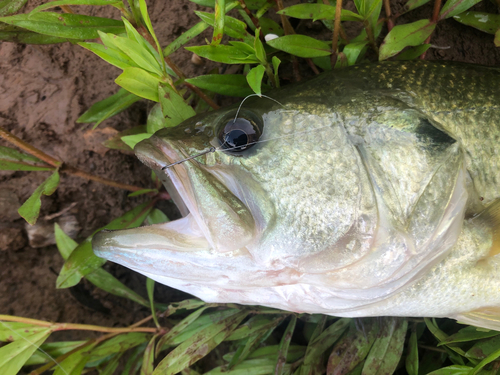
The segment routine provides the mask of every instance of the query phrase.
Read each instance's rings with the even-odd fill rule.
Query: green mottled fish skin
[[[99,255],[126,265],[160,281],[192,293],[208,301],[266,305],[294,311],[324,313],[340,316],[449,316],[500,330],[500,324],[474,321],[467,312],[500,306],[500,255],[491,256],[493,223],[475,216],[500,198],[500,157],[498,151],[500,132],[500,69],[463,64],[417,61],[360,65],[326,73],[304,82],[268,93],[275,100],[253,97],[243,102],[238,116],[263,119],[263,133],[258,143],[242,153],[210,152],[161,172],[162,167],[221,145],[218,137],[225,124],[236,115],[236,106],[196,116],[175,127],[162,130],[136,147],[138,158],[157,171],[168,186],[167,173],[179,189],[192,214],[185,220],[194,230],[177,235],[173,228],[176,243],[170,243],[171,234],[162,236],[165,249],[179,249],[179,243],[198,249],[187,252],[141,249],[140,231],[131,231],[127,241],[119,234],[103,235],[93,245]]]

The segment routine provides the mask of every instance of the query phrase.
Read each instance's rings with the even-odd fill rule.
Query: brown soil
[[[0,42],[0,125],[34,146],[59,159],[93,174],[136,186],[151,187],[150,172],[132,155],[104,148],[100,143],[122,130],[144,123],[151,104],[142,100],[124,112],[101,124],[96,131],[91,131],[91,125],[77,124],[76,119],[95,102],[105,98],[117,90],[114,80],[120,71],[78,46],[67,43],[49,46],[21,45]],[[99,292],[85,283],[78,288],[55,290],[55,280],[63,262],[55,246],[32,247],[43,242],[40,238],[28,242],[24,221],[17,214],[18,207],[49,174],[45,172],[0,172],[0,314],[8,314],[55,321],[75,322],[113,326],[131,324],[147,315],[149,311],[131,302]],[[41,218],[57,213],[74,204],[72,208],[56,219],[47,220],[49,230],[41,228],[42,235],[51,230],[54,220],[70,221],[75,238],[82,239],[99,227],[119,216],[145,198],[127,198],[128,192],[64,174],[56,193],[42,200]],[[449,49],[429,49],[428,59],[451,60],[500,66],[500,49],[493,46],[493,36],[462,25],[452,20],[446,20],[438,25],[432,44]],[[166,45],[198,21],[193,12],[198,6],[186,0],[150,1],[149,8],[153,24],[161,44]],[[216,65],[206,61],[204,65],[193,65],[189,51],[179,50],[173,57],[188,77],[206,73]],[[106,265],[118,278],[145,296],[145,279],[116,265]],[[432,11],[432,4],[401,17],[400,23],[429,17]],[[119,18],[118,12],[104,8],[93,8],[88,14]],[[165,288],[160,291],[160,299],[166,301],[181,297]],[[313,32],[323,27],[318,23],[310,23],[297,25]],[[190,44],[199,45],[211,35],[207,31]],[[495,13],[494,6],[486,1],[478,6]],[[30,1],[25,12],[40,4],[40,0]],[[403,2],[393,3],[393,12],[401,11]],[[304,64],[301,73],[305,76],[312,74]]]

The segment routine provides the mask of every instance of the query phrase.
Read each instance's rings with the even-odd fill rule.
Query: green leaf
[[[138,65],[124,53],[120,50],[115,47],[109,47],[98,43],[94,43],[80,42],[79,45],[84,48],[89,50],[94,53],[105,61],[112,65],[117,67],[123,70],[128,67],[138,67]],[[108,34],[102,33],[100,35],[106,35]]]
[[[500,47],[500,27],[496,32],[495,34],[494,43],[496,47]]]
[[[406,359],[406,369],[409,375],[418,375],[419,363],[418,346],[416,329],[413,329],[411,333],[410,338],[408,344],[408,353]]]
[[[276,321],[275,326],[266,331],[262,331],[248,338],[245,343],[242,343],[238,348],[237,352],[233,355],[227,368],[231,369],[238,365],[242,362],[260,345],[266,340],[276,327],[283,319],[283,317],[278,318]]]
[[[323,4],[298,4],[286,8],[276,13],[281,14],[291,17],[302,19],[307,19],[320,20],[329,19],[333,20],[335,17],[336,10],[335,6]],[[363,21],[363,17],[351,11],[342,8],[341,15],[341,21]]]
[[[196,113],[191,106],[188,105],[181,96],[174,91],[170,86],[166,86],[160,85],[158,88],[158,92],[159,100],[163,114],[165,118],[165,127],[171,127],[175,126],[188,119],[196,115]]]
[[[153,193],[158,193],[158,190],[156,189],[140,189],[142,190],[135,191],[127,195],[129,197],[133,197],[150,193],[155,192]]]
[[[112,375],[114,374],[117,367],[118,367],[120,358],[122,357],[123,353],[120,353],[113,356],[104,369],[99,375]]]
[[[159,335],[154,335],[151,339],[146,348],[144,352],[143,359],[143,361],[141,371],[141,375],[152,375],[154,368],[155,350],[155,342],[158,336]]]
[[[25,219],[29,224],[34,225],[36,222],[40,211],[41,203],[41,198],[42,194],[48,196],[54,193],[59,183],[59,174],[56,169],[53,174],[43,182],[23,204],[18,210],[19,215]]]
[[[145,0],[137,0],[139,1],[140,11],[143,19],[146,25],[149,32],[153,38],[155,42],[157,50],[161,55],[162,51],[161,46],[154,31],[148,12],[147,7]],[[158,57],[160,60],[162,65],[161,66],[166,73],[166,71],[165,62],[163,58],[163,56],[157,56],[157,63],[158,61]],[[154,49],[150,48],[148,42],[148,48],[155,56]]]
[[[269,18],[268,18],[263,17],[259,18],[259,23],[262,31],[262,35],[273,34],[280,36],[284,36],[284,31],[282,27],[277,23]]]
[[[70,256],[73,251],[78,245],[78,243],[68,236],[60,227],[56,222],[54,225],[54,230],[56,245],[60,253],[64,260],[65,260]]]
[[[143,333],[137,332],[132,332],[128,333],[124,333],[109,339],[105,341],[93,349],[90,354],[89,362],[104,358],[112,354],[123,352],[130,349],[135,347],[149,340],[150,334]]]
[[[26,323],[14,322],[4,322],[0,321],[0,342],[7,342],[19,340],[22,340],[24,337],[32,335],[46,330],[46,327],[42,327],[35,325]]]
[[[368,43],[368,41],[363,41],[361,42],[356,42],[350,43],[344,47],[343,51],[342,52],[346,55],[348,64],[349,66],[353,65],[357,62],[359,57],[363,55],[365,53],[362,51],[366,51],[366,47]]]
[[[146,133],[146,126],[142,125],[138,125],[140,126],[135,126],[118,133],[111,138],[106,141],[102,143],[106,148],[115,149],[132,152],[134,151],[122,141],[121,137],[128,135]]]
[[[470,359],[475,359],[482,360],[490,355],[496,351],[500,346],[500,336],[496,336],[488,340],[483,340],[476,343],[465,353],[465,356]]]
[[[224,33],[225,17],[225,0],[215,0],[215,14],[214,29],[211,44],[213,46],[219,45]]]
[[[228,16],[224,16],[224,27],[223,32],[229,36],[233,38],[240,39],[250,39],[248,34],[246,30],[246,24],[243,22],[235,18]],[[215,15],[212,13],[197,11],[194,12],[203,21],[210,26],[214,27],[215,23]]]
[[[41,45],[46,44],[53,44],[67,42],[75,42],[75,39],[62,38],[44,35],[18,27],[12,25],[4,24],[0,24],[0,41],[6,41],[18,43],[29,44],[37,44]]]
[[[33,354],[25,364],[25,366],[38,365],[42,364],[47,363],[53,359],[63,355],[70,351],[75,349],[85,343],[85,341],[63,341],[61,342],[45,343]]]
[[[267,57],[266,52],[262,43],[260,39],[260,34],[261,28],[257,29],[255,33],[254,44],[254,48],[256,57],[258,58],[261,63],[262,64],[266,65],[267,63]]]
[[[246,311],[238,311],[223,320],[212,324],[191,337],[173,350],[160,362],[153,373],[155,375],[173,375],[185,369],[205,356],[223,341],[239,324],[249,313]]]
[[[274,72],[275,84],[276,87],[280,87],[280,85],[278,73],[278,69],[281,62],[281,60],[275,56],[273,56],[272,59],[272,63]]]
[[[429,49],[431,45],[429,44],[423,44],[418,46],[412,47],[410,47],[406,49],[395,57],[396,60],[413,60],[420,56]]]
[[[139,134],[129,135],[121,137],[121,140],[128,146],[132,149],[134,149],[135,145],[145,139],[151,138],[152,134],[148,133],[141,133],[143,134]]]
[[[31,15],[23,14],[0,18],[0,22],[6,23],[27,29],[42,34],[57,37],[81,40],[92,39],[98,38],[98,31],[103,31],[118,34],[124,32],[124,27],[122,21],[105,18],[66,13],[64,14],[49,12],[42,12]]]
[[[151,110],[148,115],[147,121],[146,128],[147,133],[152,134],[153,134],[157,131],[167,126],[166,125],[165,117],[163,114],[160,103],[156,103]]]
[[[49,336],[52,332],[50,328],[44,328],[38,332],[30,335],[24,335],[22,339],[17,340],[0,348],[0,368],[2,371],[2,375],[16,375],[25,363],[37,349]]]
[[[330,374],[333,369],[344,374],[352,370],[365,359],[371,348],[376,336],[378,333],[378,326],[374,320],[365,319],[360,322],[364,327],[360,331],[353,323],[351,326],[347,334],[343,336],[341,340],[334,346],[331,354],[328,360],[327,370]]]
[[[416,46],[421,44],[431,35],[437,25],[428,20],[420,20],[415,22],[396,26],[391,30],[385,38],[380,48],[379,57],[380,61],[387,59],[395,55],[404,48],[410,46]]]
[[[296,35],[289,35],[270,40],[267,43],[272,47],[299,57],[308,58],[331,55],[331,47],[326,43],[304,35]]]
[[[264,66],[260,65],[256,67],[251,69],[246,78],[248,82],[249,85],[252,89],[257,95],[261,96],[261,87],[262,81],[265,71],[265,70]]]
[[[211,91],[222,95],[240,97],[245,97],[253,93],[249,86],[245,76],[238,74],[210,74],[199,76],[194,78],[186,79],[187,82],[197,87]]]
[[[141,68],[151,73],[153,73],[159,76],[163,75],[162,67],[161,66],[155,57],[148,49],[134,40],[125,37],[113,36],[113,44],[129,57]]]
[[[229,64],[259,63],[259,62],[255,55],[249,54],[234,46],[222,45],[215,46],[208,45],[204,46],[186,47],[186,49],[200,56],[208,59],[214,61]]]
[[[121,88],[120,88],[118,92],[105,99],[95,103],[77,119],[76,123],[89,123],[96,122],[93,128],[94,129],[103,121],[119,113],[141,99],[141,98]]]
[[[466,25],[471,26],[477,29],[490,34],[495,34],[500,28],[500,15],[482,12],[477,12],[469,11],[471,12],[466,12],[454,16],[454,19],[459,22]]]
[[[167,216],[160,210],[156,208],[154,208],[147,217],[145,221],[146,225],[150,225],[164,223],[169,222],[169,220]]]
[[[265,375],[274,374],[274,367],[273,363],[271,359],[250,359],[252,360],[247,360],[240,364],[229,370],[225,366],[221,366],[214,369],[210,371],[205,373],[204,375]],[[285,369],[289,374],[291,370],[291,365],[286,365]]]
[[[195,321],[200,317],[200,315],[208,308],[212,305],[207,305],[200,308],[194,312],[189,315],[181,321],[174,326],[168,333],[161,337],[157,344],[156,355],[157,355],[169,345],[171,340],[177,336],[182,332]]]
[[[482,0],[448,0],[442,8],[439,15],[440,19],[444,19],[452,17],[460,14],[464,12]]]
[[[147,277],[146,281],[146,285],[149,302],[152,315],[154,321],[156,326],[160,327],[156,314],[156,312],[154,300],[154,291],[155,281]]]
[[[35,14],[43,10],[44,10],[65,5],[90,5],[97,6],[114,5],[121,2],[118,0],[57,0],[55,1],[51,1],[41,5],[32,10],[30,14],[30,17]]]
[[[285,331],[282,336],[278,349],[276,356],[275,375],[281,375],[283,374],[290,346],[291,339],[296,325],[297,317],[296,315],[292,315],[290,322],[289,322]]]
[[[375,27],[377,23],[380,13],[382,5],[382,0],[355,0],[355,5],[359,13],[364,19],[368,21],[369,26],[372,30],[372,32],[375,36]]]
[[[157,102],[159,101],[157,88],[160,81],[161,80],[142,69],[133,67],[125,68],[122,74],[116,78],[115,82],[126,90],[142,98],[145,98]]]
[[[225,341],[233,341],[245,339],[251,336],[255,336],[257,334],[268,331],[270,329],[278,325],[286,316],[274,317],[263,315],[257,315],[252,317],[245,323],[238,327]]]
[[[52,375],[78,375],[82,373],[82,371],[90,357],[90,351],[94,348],[96,344],[87,345],[75,352],[58,364],[55,371]]]
[[[408,0],[408,1],[405,5],[405,9],[408,11],[415,9],[418,7],[422,6],[429,2],[431,0]]]
[[[362,370],[362,375],[392,374],[396,369],[400,360],[403,351],[406,333],[408,324],[406,319],[390,317],[392,318],[384,318],[382,329],[378,335],[367,357]]]
[[[450,366],[442,368],[438,370],[433,371],[426,375],[466,375],[471,374],[471,372],[472,368],[467,366],[455,365],[451,366]]]
[[[444,345],[448,345],[454,343],[472,341],[488,338],[500,335],[500,332],[492,330],[487,330],[479,329],[476,327],[471,326],[467,326],[456,333],[447,337],[447,338],[439,343],[438,346]]]
[[[0,17],[7,16],[15,13],[22,8],[27,1],[28,0],[1,0],[0,3]]]
[[[136,375],[141,368],[143,359],[143,354],[146,348],[146,342],[132,350],[132,352],[128,355],[128,359],[124,366],[124,368],[121,375]]]
[[[76,285],[82,277],[86,276],[100,267],[107,261],[94,255],[91,243],[92,236],[99,231],[103,229],[111,230],[133,228],[140,226],[151,209],[151,202],[145,202],[118,218],[114,220],[104,227],[97,230],[74,249],[63,266],[56,282],[56,288],[67,288]]]
[[[204,31],[210,26],[204,22],[200,22],[182,34],[166,47],[163,51],[164,56],[167,56],[174,52],[182,46]]]
[[[2,146],[0,146],[0,170],[30,171],[43,171],[54,170],[55,168],[46,164],[41,160],[33,156],[26,154],[20,152],[14,149]]]

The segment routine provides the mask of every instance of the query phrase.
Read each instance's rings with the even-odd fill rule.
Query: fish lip
[[[149,167],[154,170],[161,179],[168,178],[172,183],[172,187],[176,190],[176,194],[187,208],[189,213],[192,215],[205,238],[212,247],[216,248],[212,240],[207,226],[200,214],[197,206],[188,172],[185,166],[181,163],[166,168],[166,167],[187,157],[182,152],[182,147],[175,147],[175,141],[168,142],[155,134],[151,137],[140,142],[135,146],[134,151],[139,160]],[[175,202],[182,213],[180,206],[180,202]],[[193,161],[185,161],[188,163]]]

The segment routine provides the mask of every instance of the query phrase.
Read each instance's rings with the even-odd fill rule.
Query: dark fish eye
[[[255,121],[252,120],[245,117],[239,117],[235,119],[233,118],[227,121],[225,125],[219,133],[219,140],[222,148],[228,151],[238,153],[248,149],[254,145],[259,139],[261,135],[261,130]]]

